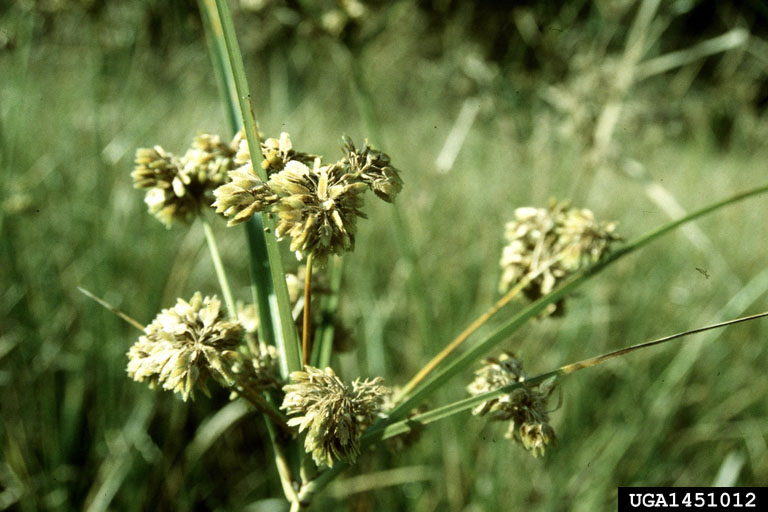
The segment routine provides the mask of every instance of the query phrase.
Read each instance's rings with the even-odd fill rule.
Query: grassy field
[[[97,22],[76,9],[52,20],[14,6],[2,13],[0,63],[0,510],[285,510],[262,420],[219,391],[188,403],[133,382],[125,376],[126,352],[137,336],[133,328],[76,291],[82,285],[142,322],[194,291],[217,293],[218,287],[200,226],[166,228],[150,216],[130,179],[135,149],[158,144],[179,154],[199,131],[227,134],[226,122],[200,26],[183,16],[166,20],[177,44],[166,45],[168,34],[119,9]],[[374,143],[389,153],[407,183],[397,202],[418,264],[408,265],[395,238],[391,205],[369,200],[354,252],[346,258],[340,313],[354,340],[352,349],[336,358],[335,367],[346,378],[380,375],[391,385],[403,385],[431,356],[495,301],[504,224],[518,206],[545,206],[550,196],[569,200],[619,224],[618,232],[630,240],[673,217],[766,182],[768,118],[739,99],[755,68],[764,81],[766,66],[742,48],[706,60],[725,80],[696,82],[701,60],[644,80],[627,93],[608,156],[598,165],[584,165],[590,148],[580,113],[557,110],[546,99],[549,85],[573,92],[579,106],[589,109],[605,100],[601,89],[515,74],[479,54],[456,23],[445,26],[442,54],[428,55],[435,34],[419,37],[429,19],[403,2],[390,12],[383,29],[357,56],[381,131]],[[614,510],[617,486],[765,485],[768,481],[767,322],[760,320],[628,356],[563,380],[563,406],[552,415],[560,443],[539,460],[504,438],[504,427],[467,414],[430,426],[413,448],[397,454],[380,449],[366,455],[318,500],[317,510]],[[569,300],[566,317],[532,322],[503,345],[523,358],[530,375],[641,341],[766,309],[768,230],[764,195],[721,210],[658,241],[600,274]],[[337,158],[342,133],[360,141],[369,135],[354,96],[349,53],[333,39],[300,35],[281,45],[259,44],[259,26],[241,23],[248,73],[262,130],[271,135],[288,130],[298,149]],[[250,297],[243,231],[215,226],[237,299]],[[447,172],[435,164],[451,132],[468,129]],[[430,401],[433,407],[465,396],[470,373],[454,380]],[[408,283],[417,271],[425,284],[424,298],[414,295]],[[645,182],[623,172],[640,166],[648,172]],[[456,123],[462,108],[476,114],[472,123]],[[722,111],[730,124],[726,134],[719,128]],[[522,306],[517,302],[499,315],[506,318]],[[693,44],[713,35],[689,34]],[[427,340],[418,319],[428,318]]]

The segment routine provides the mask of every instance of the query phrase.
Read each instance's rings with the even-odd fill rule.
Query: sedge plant
[[[128,376],[153,388],[176,392],[185,401],[208,391],[212,382],[230,390],[232,399],[242,399],[264,416],[285,498],[293,511],[311,507],[315,496],[374,445],[422,432],[428,424],[467,412],[507,424],[506,437],[536,457],[544,456],[557,439],[550,421],[564,376],[632,352],[700,332],[766,316],[766,312],[688,331],[594,357],[533,376],[525,374],[522,361],[512,352],[498,352],[500,345],[527,322],[567,314],[567,297],[609,266],[681,226],[733,204],[768,191],[766,184],[711,204],[625,242],[615,223],[598,221],[590,210],[554,200],[546,208],[522,207],[515,210],[515,218],[497,228],[507,241],[501,257],[500,299],[431,358],[412,378],[399,387],[378,376],[344,376],[332,363],[335,338],[340,334],[333,319],[339,304],[343,258],[354,250],[357,231],[365,228],[365,200],[382,200],[392,204],[407,183],[407,170],[400,171],[383,151],[342,136],[340,159],[332,161],[296,149],[288,132],[263,137],[256,120],[257,105],[249,90],[231,15],[225,0],[199,0],[199,4],[213,64],[232,132],[227,138],[201,133],[181,157],[158,146],[137,150],[132,176],[135,188],[143,189],[149,213],[169,227],[201,223],[224,300],[202,291],[168,306],[146,325],[92,296],[142,332],[128,352]],[[253,294],[248,305],[236,302],[213,235],[216,229],[237,229],[243,226]],[[469,395],[444,405],[424,410],[424,403],[446,382],[474,368],[474,374],[463,375]],[[298,275],[288,274],[279,241],[284,240],[302,267]],[[489,334],[480,329],[492,318],[507,315]],[[515,313],[508,305],[516,298],[526,301]],[[329,276],[327,286],[317,286],[321,269]]]

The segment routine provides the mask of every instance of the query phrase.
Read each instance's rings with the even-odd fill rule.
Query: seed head
[[[260,179],[249,165],[244,165],[228,173],[230,181],[214,190],[215,201],[213,205],[217,212],[229,217],[228,226],[232,226],[250,219],[255,213],[267,210],[278,198],[267,184]]]
[[[283,387],[286,394],[281,408],[296,416],[288,420],[289,425],[298,426],[300,432],[307,430],[305,445],[306,452],[311,454],[316,464],[332,467],[335,461],[354,462],[360,452],[360,438],[363,432],[376,418],[387,390],[381,383],[381,378],[362,381],[358,378],[348,387],[335,374],[331,368],[327,368],[323,371],[306,365],[304,371],[293,372],[290,376],[292,383]]]
[[[348,173],[358,176],[376,195],[388,202],[393,202],[398,193],[402,190],[403,182],[397,169],[390,165],[390,158],[387,154],[370,147],[366,141],[362,149],[358,151],[349,137],[343,137],[342,151],[346,154],[340,162],[341,166],[348,167]]]
[[[318,156],[295,151],[288,133],[281,132],[279,139],[271,138],[266,139],[261,145],[263,157],[261,165],[267,171],[268,175],[281,171],[289,161],[297,161],[310,166]]]
[[[498,358],[490,358],[483,361],[483,367],[476,371],[474,381],[466,388],[472,396],[492,391],[516,382],[524,384],[510,393],[484,402],[473,409],[473,414],[480,415],[491,413],[491,420],[511,421],[505,437],[519,442],[536,457],[543,455],[547,445],[557,442],[553,428],[548,423],[547,403],[556,386],[554,380],[546,381],[540,385],[531,386],[524,383],[525,379],[522,369],[522,362],[509,353],[504,353]]]
[[[237,169],[229,173],[229,181],[214,191],[215,201],[213,205],[218,213],[222,213],[227,217],[231,217],[227,226],[231,226],[249,220],[255,213],[268,211],[278,198],[274,190],[270,188],[269,184],[262,181],[253,168],[248,143],[241,130],[238,149],[235,158]],[[311,165],[316,156],[294,151],[290,137],[288,133],[282,132],[279,139],[268,138],[261,145],[263,159],[261,164],[269,176],[283,170],[288,162],[293,161]]]
[[[263,159],[261,163],[262,168],[266,170],[268,176],[283,169],[288,162],[292,160],[296,160],[310,166],[317,156],[293,150],[292,142],[288,133],[282,132],[279,138],[268,138],[260,143]],[[252,169],[251,156],[249,146],[243,131],[241,131],[239,144],[236,159],[236,166],[245,166]]]
[[[396,169],[391,166],[387,155],[366,145],[359,152],[349,139],[344,139],[345,158],[331,165],[322,165],[319,157],[294,151],[288,133],[282,133],[279,139],[267,139],[261,146],[264,156],[263,167],[267,170],[269,179],[266,183],[255,173],[250,162],[250,154],[246,141],[242,140],[235,159],[241,166],[228,174],[230,181],[214,191],[216,211],[230,218],[228,226],[250,219],[257,212],[275,213],[279,218],[275,233],[278,238],[290,236],[292,249],[299,259],[311,253],[315,261],[322,265],[329,255],[353,250],[357,216],[365,217],[360,209],[363,204],[362,193],[369,188],[386,201],[392,201],[403,185]]]
[[[145,199],[149,212],[169,228],[175,221],[190,222],[205,207],[211,204],[213,190],[224,182],[228,171],[234,168],[234,160],[235,150],[239,141],[237,136],[231,145],[222,143],[219,137],[204,133],[196,137],[191,148],[181,157],[176,156],[159,146],[138,149],[136,155],[136,166],[131,175],[133,179],[135,188],[147,189]]]
[[[193,175],[200,183],[211,183],[209,190],[225,182],[229,171],[236,167],[235,157],[243,132],[238,132],[230,144],[223,143],[218,135],[203,133],[196,136],[191,147],[185,154],[182,160],[185,174]]]
[[[225,320],[220,301],[215,296],[203,298],[198,291],[188,302],[178,298],[176,306],[162,310],[146,328],[144,333],[127,353],[129,361],[127,371],[130,377],[139,382],[147,380],[151,388],[160,387],[180,393],[185,402],[191,395],[194,399],[194,388],[196,384],[207,394],[206,380],[211,377],[229,384],[233,381],[232,365],[238,363],[242,356],[235,350],[242,340],[243,330],[239,323]]]
[[[274,204],[273,209],[280,218],[275,233],[280,238],[287,235],[292,239],[290,249],[296,252],[299,258],[312,252],[318,263],[323,264],[330,254],[339,254],[353,249],[356,229],[356,217],[366,217],[360,210],[363,204],[362,194],[367,187],[364,183],[352,180],[338,164],[322,166],[317,158],[312,169],[297,161],[289,161],[284,169],[270,178],[269,187],[279,198]]]
[[[508,244],[504,248],[500,262],[502,274],[498,290],[504,293],[524,279],[532,279],[523,290],[529,299],[534,300],[551,292],[558,283],[577,271],[598,260],[607,253],[611,242],[620,239],[614,233],[615,223],[596,223],[592,211],[572,208],[566,203],[557,204],[552,202],[548,209],[527,207],[515,209],[515,220],[506,224],[505,235]],[[562,301],[556,305],[550,305],[546,313],[562,312]]]

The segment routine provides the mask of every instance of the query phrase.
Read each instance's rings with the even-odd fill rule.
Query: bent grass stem
[[[144,333],[145,326],[133,318],[107,302],[104,300],[98,297],[89,291],[81,287],[77,287],[78,290],[89,298],[93,300],[107,309],[132,326]]]

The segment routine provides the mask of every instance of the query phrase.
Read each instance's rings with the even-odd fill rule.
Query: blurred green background
[[[272,136],[288,130],[297,149],[337,158],[342,133],[388,151],[407,183],[397,200],[418,265],[409,265],[395,239],[391,206],[369,199],[354,253],[347,257],[340,313],[355,342],[334,364],[345,379],[382,374],[391,385],[403,384],[442,346],[495,300],[504,225],[518,206],[545,206],[551,196],[594,210],[598,219],[617,220],[620,233],[630,240],[671,218],[768,180],[768,10],[763,2],[575,0],[564,4],[421,0],[417,2],[311,2],[244,0],[232,3],[261,130]],[[76,291],[86,287],[142,322],[196,290],[211,294],[218,289],[199,224],[167,230],[148,214],[129,177],[135,149],[156,144],[181,154],[200,130],[229,135],[195,2],[32,0],[3,2],[0,18],[0,510],[285,510],[262,420],[220,391],[188,403],[127,379],[125,353],[137,336],[132,328]],[[368,453],[318,500],[317,510],[613,510],[617,486],[764,485],[768,482],[767,321],[761,320],[632,355],[570,377],[563,382],[564,405],[551,416],[560,444],[538,460],[502,437],[506,426],[465,415],[430,426],[408,451]],[[763,196],[724,209],[647,247],[600,274],[569,300],[566,317],[533,322],[503,345],[522,357],[530,374],[648,339],[766,309],[768,229]],[[237,299],[249,298],[243,232],[218,224],[217,232]],[[434,406],[465,396],[468,373],[431,399]],[[425,283],[423,297],[411,292],[414,273]],[[355,93],[361,87],[369,93],[368,105]],[[379,128],[364,120],[366,107]]]

